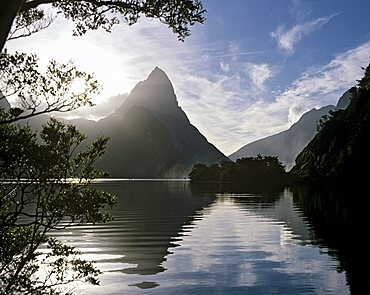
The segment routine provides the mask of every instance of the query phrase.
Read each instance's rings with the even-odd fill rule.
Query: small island
[[[205,165],[207,164],[198,164],[194,165],[192,170],[189,175],[190,180],[194,182],[204,181],[208,181],[226,183],[247,183],[251,184],[256,182],[263,183],[285,183],[288,179],[288,175],[283,164],[279,161],[277,156],[265,156],[257,155],[257,157],[247,157],[235,160],[235,162],[231,161],[222,161],[217,164]]]

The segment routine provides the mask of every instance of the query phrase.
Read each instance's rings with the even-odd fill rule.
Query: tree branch
[[[24,4],[25,0],[0,0],[0,53],[1,53],[4,47],[13,23],[16,16],[19,11],[19,8]]]
[[[88,0],[75,0],[72,2],[87,2],[96,5],[97,7],[108,6],[114,6],[119,7],[125,9],[131,9],[136,8],[136,9],[140,7],[139,5],[133,5],[133,4],[120,1],[108,1]],[[61,2],[60,0],[35,0],[33,1],[25,2],[21,8],[19,12],[23,12],[33,8],[35,8],[43,4],[51,4]]]
[[[23,115],[16,117],[8,119],[4,119],[0,121],[0,125],[4,124],[8,124],[16,122],[20,120],[22,120],[30,118],[43,114],[54,112],[67,112],[71,110],[60,110],[57,108],[54,109],[42,110],[43,111],[36,112],[32,112],[26,115]]]

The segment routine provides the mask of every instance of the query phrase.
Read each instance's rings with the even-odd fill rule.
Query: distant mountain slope
[[[8,110],[12,107],[11,106],[7,99],[4,96],[0,91],[0,108],[1,108],[7,111]]]
[[[360,80],[358,88],[352,88],[352,94],[353,96],[348,107],[344,110],[339,110],[331,114],[320,127],[320,131],[301,153],[297,156],[296,163],[291,172],[297,175],[311,179],[318,179],[331,180],[337,183],[349,184],[356,180],[367,180],[368,176],[366,169],[370,164],[368,145],[368,139],[370,132],[370,64],[366,70],[364,78]]]
[[[108,171],[113,177],[144,178],[182,178],[187,176],[194,164],[199,163],[210,164],[229,159],[206,139],[189,121],[183,110],[179,107],[173,87],[167,75],[160,69],[156,67],[147,79],[137,84],[128,97],[124,99],[120,107],[112,114],[97,122],[84,119],[64,120],[77,126],[80,131],[89,137],[84,141],[85,145],[90,144],[98,136],[106,136],[110,137],[105,155],[97,164],[98,168]],[[36,130],[41,130],[42,126],[50,118],[46,115],[41,115],[19,123],[24,124],[28,123]]]
[[[134,178],[141,177],[179,177],[185,168],[181,154],[174,145],[173,140],[169,131],[149,110],[141,106],[134,106],[113,125],[108,125],[96,124],[102,133],[111,137],[105,156],[98,165],[101,168],[110,172],[113,176],[122,177],[130,177]],[[177,167],[180,171],[175,171]]]
[[[337,106],[329,105],[321,108],[317,110],[313,109],[302,115],[302,117],[287,130],[279,133],[253,142],[244,146],[234,153],[229,156],[230,160],[235,160],[239,158],[256,156],[257,154],[273,156],[278,156],[280,161],[286,165],[289,170],[294,164],[296,157],[313,138],[317,132],[317,123],[323,115],[327,115],[331,110],[338,109],[344,109],[349,104],[350,96],[349,90],[339,99]]]
[[[91,138],[102,135],[111,137],[105,155],[98,165],[99,167],[108,171],[115,177],[185,177],[195,163],[215,163],[228,158],[211,144],[207,140],[189,121],[186,115],[178,105],[177,99],[172,85],[166,74],[160,69],[156,67],[146,80],[138,83],[119,108],[111,115],[95,123],[87,120],[79,120],[73,121],[79,128]]]

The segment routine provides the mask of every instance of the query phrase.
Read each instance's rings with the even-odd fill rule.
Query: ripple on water
[[[287,191],[267,200],[263,196],[248,194],[196,194],[182,184],[172,183],[164,185],[151,182],[119,186],[115,185],[113,189],[118,196],[119,201],[113,212],[115,220],[107,224],[80,226],[68,231],[55,233],[55,236],[77,247],[85,257],[92,257],[103,271],[101,287],[80,286],[79,291],[86,294],[115,294],[145,292],[145,294],[279,294],[349,294],[344,274],[336,271],[337,261],[310,243],[312,230],[298,208],[294,206],[292,195]]]

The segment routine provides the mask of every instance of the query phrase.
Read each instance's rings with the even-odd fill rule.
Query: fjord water
[[[293,191],[287,188],[276,190],[242,193],[219,193],[217,189],[206,189],[192,185],[185,181],[121,181],[117,180],[97,184],[99,188],[116,194],[118,202],[113,209],[114,221],[105,224],[89,225],[76,227],[64,232],[56,232],[55,236],[82,251],[84,258],[96,260],[97,265],[104,273],[100,276],[101,286],[97,287],[82,285],[76,286],[81,294],[349,294],[350,290],[347,284],[346,271],[341,271],[341,266],[334,249],[326,247],[317,235],[314,228],[293,199]]]

